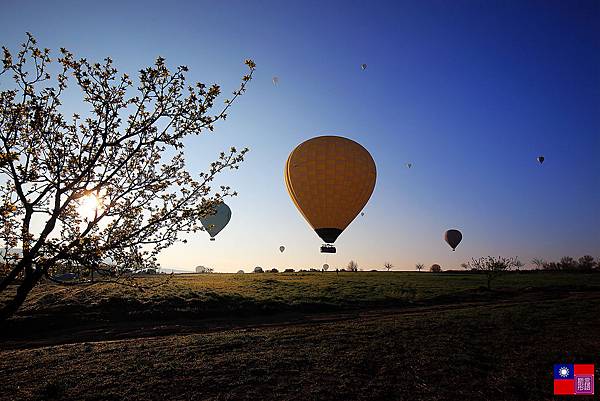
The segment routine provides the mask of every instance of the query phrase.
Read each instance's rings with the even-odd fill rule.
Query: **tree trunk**
[[[2,292],[16,279],[19,274],[23,270],[20,266],[15,266],[9,273],[1,282],[0,280],[0,293]]]
[[[21,306],[34,286],[36,285],[42,276],[42,272],[41,268],[33,270],[32,274],[26,275],[26,276],[21,284],[17,289],[16,293],[13,299],[3,305],[2,309],[0,309],[0,323],[5,321],[12,316]]]

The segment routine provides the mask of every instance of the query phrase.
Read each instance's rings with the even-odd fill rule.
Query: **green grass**
[[[45,400],[345,400],[552,400],[552,364],[562,362],[597,362],[596,375],[600,373],[597,359],[600,351],[600,295],[596,292],[573,292],[556,299],[504,302],[448,309],[435,307],[412,312],[386,312],[361,315],[339,321],[311,322],[271,327],[243,328],[214,332],[86,343],[77,343],[28,349],[0,351],[1,388],[0,399]]]
[[[306,313],[339,311],[352,309],[389,308],[452,304],[470,302],[489,302],[515,297],[524,291],[551,294],[561,289],[600,290],[600,274],[548,273],[522,274],[507,274],[494,281],[495,291],[487,291],[485,275],[471,274],[396,272],[358,272],[354,273],[232,274],[192,274],[169,277],[143,277],[136,279],[140,284],[153,285],[161,282],[160,286],[144,291],[115,284],[98,284],[86,287],[63,287],[45,283],[36,287],[22,308],[9,323],[6,336],[15,337],[34,332],[42,336],[49,330],[67,329],[93,324],[107,324],[134,321],[166,321],[180,319],[204,320],[208,319],[247,316],[261,316],[285,313]]]
[[[468,274],[394,272],[362,273],[230,274],[179,275],[146,292],[118,285],[101,284],[83,288],[66,288],[45,284],[37,287],[17,317],[10,324],[0,345],[0,400],[412,400],[552,400],[552,364],[562,362],[595,363],[600,369],[600,274],[541,273],[531,274],[508,274],[495,281],[495,291],[486,291],[484,275]],[[139,278],[141,283],[154,284],[165,278]]]
[[[188,314],[205,316],[252,312],[271,312],[297,310],[332,309],[354,307],[389,306],[458,301],[485,299],[491,295],[482,289],[486,283],[485,276],[478,274],[441,274],[402,272],[360,272],[353,273],[235,274],[199,274],[177,275],[169,279],[165,277],[150,277],[137,279],[138,283],[152,285],[160,282],[164,285],[144,291],[114,284],[98,284],[87,287],[63,287],[47,284],[37,286],[19,313],[19,317],[31,317],[56,314],[82,316],[89,314],[113,319],[162,315],[174,315]],[[508,274],[497,279],[494,283],[494,288],[514,291],[558,287],[600,289],[600,274],[539,273],[535,274]]]

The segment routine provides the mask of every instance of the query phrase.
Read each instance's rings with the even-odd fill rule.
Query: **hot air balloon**
[[[364,216],[366,214],[363,212],[361,212],[361,216]]]
[[[462,236],[461,232],[455,229],[451,229],[446,231],[444,237],[446,242],[449,244],[454,252],[456,248],[462,240]]]
[[[317,234],[326,244],[333,244],[346,227],[350,224],[365,206],[374,189],[376,180],[376,168],[374,160],[366,149],[356,142],[339,136],[321,136],[307,140],[296,147],[290,154],[287,160],[284,173],[287,189],[292,200],[300,212]],[[327,245],[321,248],[322,252],[335,253],[335,248]]]
[[[231,210],[223,201],[214,206],[213,210],[213,214],[207,216],[201,219],[201,222],[205,230],[209,233],[211,242],[215,240],[215,236],[228,224],[231,218]]]
[[[362,71],[366,70],[367,66],[368,65],[364,63],[362,64],[361,65],[361,70],[364,70]]]
[[[538,158],[537,156],[537,160],[540,164],[544,164],[543,163],[545,159],[544,156],[539,156]]]
[[[279,248],[280,252],[282,252],[283,253],[285,249],[285,247],[284,246],[280,246]]]
[[[272,81],[273,85],[277,86],[279,82],[279,78],[276,76],[275,75],[272,79]]]
[[[411,169],[410,168],[412,167],[412,163],[406,163],[407,168]]]
[[[326,271],[328,270],[329,266],[328,264],[323,264],[323,270]]]

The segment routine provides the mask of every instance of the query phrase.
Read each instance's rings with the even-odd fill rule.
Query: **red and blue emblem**
[[[556,364],[554,367],[554,395],[594,395],[594,364]]]

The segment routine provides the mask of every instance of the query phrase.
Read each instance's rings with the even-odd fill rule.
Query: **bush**
[[[566,256],[560,259],[560,269],[563,270],[574,270],[577,266],[577,264],[573,257],[568,256]]]
[[[578,270],[585,271],[589,271],[593,270],[596,265],[597,265],[594,259],[591,255],[585,255],[578,259]]]
[[[464,268],[485,273],[487,278],[487,288],[491,290],[491,284],[492,280],[505,271],[509,270],[519,265],[519,261],[518,258],[508,258],[500,257],[496,258],[491,256],[477,258],[472,258],[471,262],[460,265]]]

